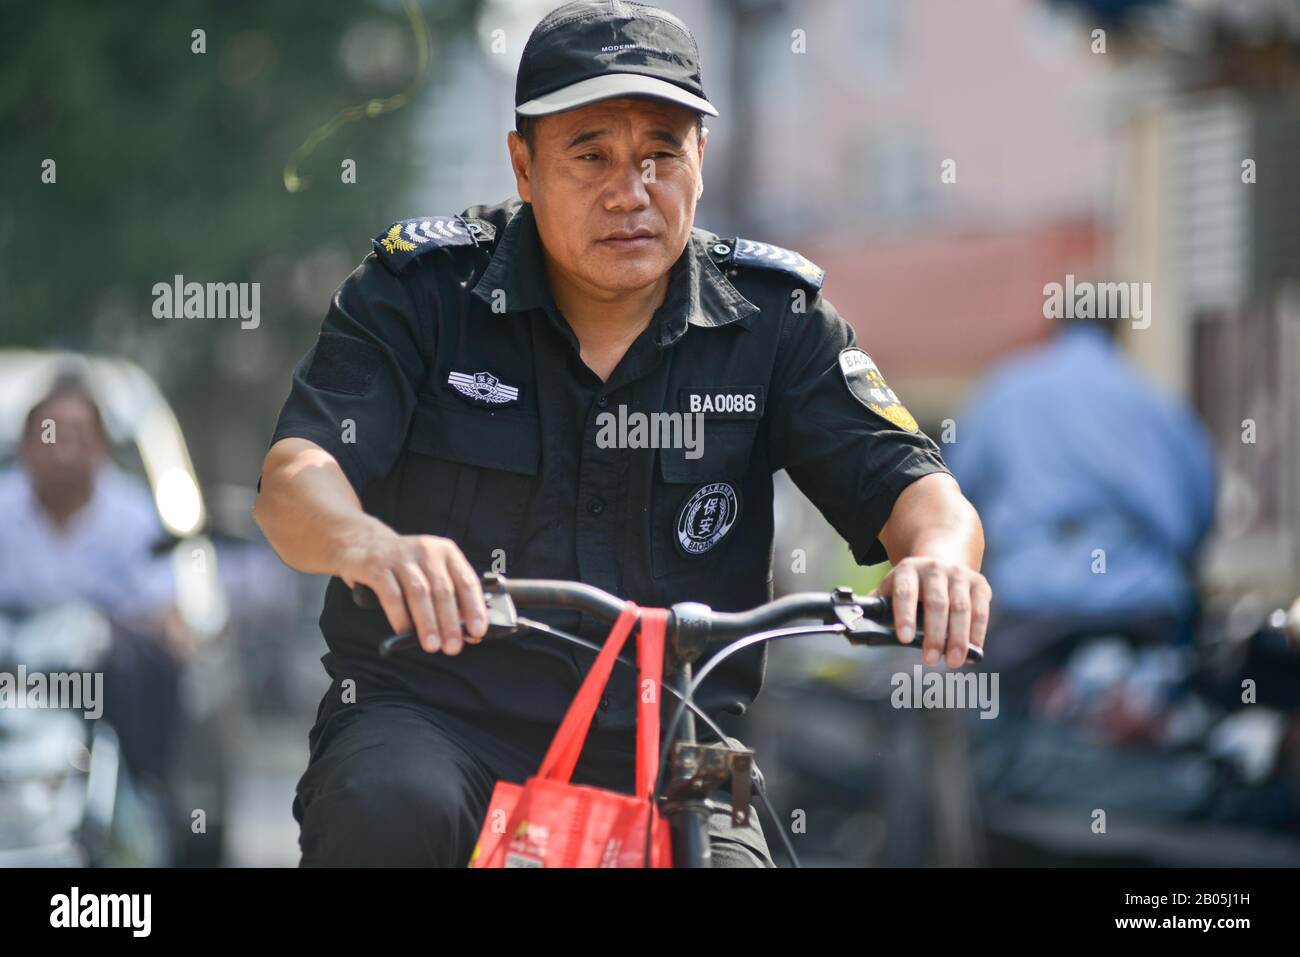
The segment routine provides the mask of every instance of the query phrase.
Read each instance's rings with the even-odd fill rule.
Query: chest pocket
[[[688,459],[685,448],[660,449],[658,476],[651,493],[653,499],[650,530],[652,567],[655,579],[676,575],[696,575],[713,566],[731,547],[745,518],[744,485],[753,465],[752,460],[758,422],[710,420],[704,426],[703,455]]]
[[[423,400],[415,414],[407,446],[408,454],[401,492],[404,513],[412,524],[407,533],[435,534],[453,539],[478,571],[490,570],[498,556],[508,563],[517,549],[538,479],[541,449],[539,423],[535,417],[462,407],[458,404]]]

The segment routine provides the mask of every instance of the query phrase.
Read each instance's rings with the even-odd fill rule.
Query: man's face
[[[106,453],[104,441],[95,411],[84,397],[73,394],[62,394],[50,399],[37,411],[23,444],[22,451],[24,462],[37,487],[52,496],[82,491],[92,480],[95,471]],[[53,428],[47,432],[45,420],[52,420]],[[54,437],[52,442],[42,441],[46,435]]]
[[[602,293],[641,289],[664,276],[681,254],[688,239],[702,185],[701,173],[706,136],[697,143],[694,114],[681,106],[638,98],[604,100],[573,110],[542,117],[536,123],[532,156],[522,138],[512,131],[508,139],[520,197],[533,205],[538,231],[550,260],[567,274]]]

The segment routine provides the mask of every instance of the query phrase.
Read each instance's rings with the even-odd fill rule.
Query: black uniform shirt
[[[727,240],[697,227],[671,273],[665,301],[604,383],[581,361],[578,341],[551,297],[531,205],[515,200],[461,214],[395,224],[375,239],[375,250],[337,290],[315,346],[299,364],[271,442],[294,435],[314,441],[335,456],[368,511],[401,533],[449,536],[478,571],[583,581],[650,607],[694,599],[720,610],[743,610],[772,598],[772,473],[784,467],[865,564],[886,560],[876,538],[900,492],[917,477],[946,469],[937,446],[923,434],[855,343],[852,329],[820,295],[821,271],[796,253],[748,240]],[[595,653],[534,634],[468,646],[457,656],[412,651],[381,660],[374,648],[390,631],[382,612],[355,607],[342,580],[330,580],[320,624],[332,654],[330,672],[397,684],[444,709],[559,722]],[[682,447],[607,447],[611,421],[635,424],[636,414],[694,411],[704,414],[702,456]],[[712,675],[700,702],[711,712],[744,710],[761,686],[766,652],[756,649],[736,655]],[[634,674],[619,667],[596,717],[597,727],[616,732],[635,725]],[[609,626],[572,613],[524,612],[599,641]]]

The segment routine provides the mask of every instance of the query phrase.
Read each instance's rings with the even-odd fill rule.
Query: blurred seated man
[[[113,622],[113,638],[104,670],[104,717],[118,733],[128,767],[134,775],[161,784],[165,778],[184,636],[174,608],[175,583],[168,554],[155,554],[154,545],[166,539],[148,487],[113,464],[108,457],[106,436],[96,402],[84,383],[65,375],[31,408],[25,421],[18,465],[0,472],[0,609],[32,612],[68,601],[84,601],[101,610]]]
[[[1089,633],[1120,632],[1140,643],[1190,642],[1197,607],[1192,560],[1213,522],[1216,485],[1213,452],[1205,431],[1189,409],[1150,386],[1114,344],[1112,320],[1068,321],[1052,341],[1009,360],[992,374],[957,421],[956,440],[944,451],[955,476],[985,522],[987,545],[984,570],[996,596],[990,630],[997,634],[997,666],[1007,692],[1032,679],[1038,663],[1064,638]]]

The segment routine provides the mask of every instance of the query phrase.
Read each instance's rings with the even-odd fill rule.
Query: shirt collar
[[[1086,345],[1106,351],[1113,349],[1115,345],[1115,341],[1110,333],[1090,323],[1078,322],[1070,322],[1060,331],[1065,341],[1079,346]]]
[[[736,322],[748,330],[752,316],[760,309],[743,296],[725,277],[709,255],[706,235],[694,228],[682,254],[672,268],[667,293],[653,320],[660,326],[656,342],[661,347],[670,346],[683,336],[688,326],[717,327]],[[542,251],[531,204],[523,203],[504,228],[489,263],[472,292],[491,305],[495,289],[503,291],[508,312],[521,312],[538,308],[553,312],[555,305],[546,276]]]
[[[506,312],[523,312],[538,308],[554,308],[554,303],[546,277],[543,257],[530,203],[523,203],[502,230],[489,263],[472,292],[489,305],[493,304],[494,294],[498,289],[505,294]]]

